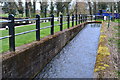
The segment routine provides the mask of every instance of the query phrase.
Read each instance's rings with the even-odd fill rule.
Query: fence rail
[[[15,20],[14,15],[9,15],[8,20],[6,21],[0,21],[0,23],[5,23],[7,22],[8,24],[9,36],[0,37],[0,40],[4,39],[9,38],[9,50],[11,51],[15,51],[15,36],[19,36],[20,35],[29,33],[34,32],[36,32],[36,41],[39,41],[40,39],[40,30],[44,29],[51,28],[50,31],[52,36],[54,33],[54,26],[61,26],[59,27],[61,32],[63,29],[63,24],[67,24],[67,28],[71,27],[70,26],[70,23],[72,23],[72,28],[75,24],[76,22],[76,25],[84,22],[88,20],[96,19],[96,17],[100,17],[95,15],[95,18],[93,18],[93,15],[81,15],[79,14],[78,16],[78,14],[70,16],[69,14],[66,16],[60,15],[60,17],[54,17],[54,15],[49,16],[51,17],[44,18],[40,18],[40,15],[36,15],[36,18],[30,19],[21,19]],[[34,21],[32,20],[36,21],[36,29],[32,30],[19,33],[15,34],[15,28],[14,24],[15,22],[28,21]],[[48,20],[52,23],[51,24],[50,26],[45,26],[47,27],[40,28],[41,25],[40,20]],[[58,19],[59,23],[60,24],[53,24],[55,23],[55,19]]]

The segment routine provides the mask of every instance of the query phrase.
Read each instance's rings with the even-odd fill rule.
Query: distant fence
[[[11,51],[15,51],[15,36],[16,36],[29,33],[34,32],[36,32],[36,41],[39,41],[40,39],[40,30],[44,29],[51,28],[50,31],[51,35],[55,34],[54,33],[54,26],[61,26],[59,28],[61,32],[63,29],[63,24],[67,24],[67,28],[70,28],[70,23],[72,23],[72,27],[75,25],[85,22],[88,20],[93,20],[94,18],[94,20],[102,18],[103,20],[103,16],[89,15],[83,14],[79,14],[78,16],[78,14],[70,16],[69,14],[66,16],[60,15],[60,17],[54,17],[54,15],[49,16],[51,17],[44,18],[40,18],[40,15],[36,15],[36,18],[30,19],[23,19],[15,20],[14,15],[10,14],[12,15],[9,15],[8,20],[6,21],[0,21],[0,23],[6,23],[7,21],[8,25],[9,31],[9,36],[0,37],[0,40],[4,39],[9,38],[9,50]],[[23,21],[36,21],[36,29],[28,31],[27,31],[20,33],[15,34],[15,22],[20,22]],[[40,28],[40,22],[41,24],[40,20],[48,20],[52,23],[51,24],[50,26],[45,26],[47,27]],[[55,24],[57,25],[54,24],[54,19],[57,18],[59,19],[59,24]],[[66,23],[62,23],[65,21],[66,21]],[[65,20],[63,19],[66,18]]]

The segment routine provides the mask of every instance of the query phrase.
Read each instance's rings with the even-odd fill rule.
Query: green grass
[[[0,17],[8,17],[8,14],[0,14]]]
[[[96,19],[96,21],[103,21],[103,19]]]
[[[36,37],[35,39],[36,33],[37,32],[32,32],[30,33],[29,33],[21,35],[15,37],[15,45],[16,47],[20,46],[24,44],[28,44],[29,43],[35,41]],[[18,33],[24,32],[25,31],[34,30],[36,28],[35,25],[28,25],[24,26],[15,28],[15,34]],[[1,53],[5,52],[9,50],[9,39],[2,39],[4,40],[0,40],[0,45],[3,45],[1,46],[0,47],[0,53]],[[50,35],[50,28],[46,28],[48,29],[44,29],[40,30],[40,37],[42,38],[46,36]],[[1,37],[8,36],[8,30],[0,30],[0,34],[3,34],[1,35],[0,36]],[[41,23],[41,29],[43,27],[50,26],[50,22],[45,22],[47,23]],[[60,30],[60,26],[55,26],[54,28],[55,32],[61,31]],[[63,29],[67,29],[67,24],[64,24],[63,27]],[[58,20],[57,22],[56,20],[55,24],[59,24]],[[72,27],[72,23],[70,23],[70,27]],[[65,21],[64,23],[66,23]]]
[[[120,22],[120,19],[116,19],[111,22],[118,22],[116,23]]]
[[[119,79],[120,77],[120,71],[117,71],[117,75]]]

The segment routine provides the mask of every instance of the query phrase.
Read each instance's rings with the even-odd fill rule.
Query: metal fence
[[[15,20],[14,15],[11,14],[11,16],[10,14],[7,21],[0,21],[0,23],[5,23],[7,22],[8,24],[9,36],[0,37],[0,40],[4,39],[9,38],[9,50],[11,51],[15,51],[15,36],[16,36],[29,33],[34,32],[36,32],[36,41],[39,41],[40,39],[40,30],[44,29],[51,28],[50,31],[51,35],[54,35],[54,26],[59,26],[60,26],[60,31],[64,30],[63,29],[63,25],[66,24],[67,24],[67,28],[70,28],[70,23],[72,23],[72,26],[73,28],[76,22],[76,25],[84,22],[88,20],[94,20],[92,19],[96,20],[97,18],[97,16],[93,17],[93,15],[89,15],[81,14],[78,15],[78,14],[70,16],[69,14],[66,16],[60,15],[60,17],[54,17],[54,15],[49,16],[51,17],[44,18],[40,18],[40,15],[36,15],[36,18],[30,19],[23,19]],[[35,20],[36,22],[36,29],[32,30],[19,33],[15,34],[15,25],[14,27],[15,22],[28,21],[32,21]],[[41,25],[40,20],[48,20],[52,23],[51,24],[50,26],[45,26],[47,27],[40,28],[40,23]],[[55,22],[54,19],[57,18],[58,18],[59,24],[54,25],[56,24],[53,23]],[[66,22],[66,23],[63,22],[67,21]]]

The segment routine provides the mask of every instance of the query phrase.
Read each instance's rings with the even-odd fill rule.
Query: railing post
[[[86,21],[86,15],[84,17],[85,19],[85,23]]]
[[[84,19],[84,23],[85,21],[85,15],[83,17]]]
[[[84,14],[82,17],[84,23]]]
[[[67,19],[68,23],[68,29],[70,26],[70,15],[68,13],[67,17],[68,15]]]
[[[81,24],[83,21],[83,15],[81,15]]]
[[[51,23],[51,27],[52,25],[51,30],[51,35],[55,34],[54,33],[54,15],[52,13],[51,18],[52,16]]]
[[[72,14],[72,28],[74,25],[74,14]]]
[[[82,15],[80,16],[81,18],[81,24],[82,22]]]
[[[95,22],[96,20],[96,13],[95,15]]]
[[[39,41],[40,39],[40,16],[38,15],[36,15],[37,20],[36,21],[36,30],[37,28],[36,35],[36,41]]]
[[[92,14],[91,16],[91,22],[92,20]]]
[[[84,16],[84,23],[85,21],[85,14]]]
[[[80,23],[80,13],[79,15],[79,25]]]
[[[76,26],[77,24],[77,13],[76,15]]]
[[[24,22],[27,24],[29,24],[29,21]],[[24,19],[28,19],[30,18],[26,18]]]
[[[84,22],[86,22],[86,15],[84,15]]]
[[[104,22],[104,16],[102,14],[102,18]]]
[[[11,14],[11,16],[10,14],[8,19],[12,21],[8,23],[9,30],[9,34],[11,37],[9,39],[9,50],[11,51],[15,51],[15,36],[14,23],[14,15]]]
[[[84,16],[84,23],[86,21],[85,14]]]
[[[108,29],[110,25],[110,16],[108,16]]]
[[[60,31],[64,30],[63,29],[63,15],[60,15]]]
[[[86,15],[86,23],[87,21],[87,13]]]

